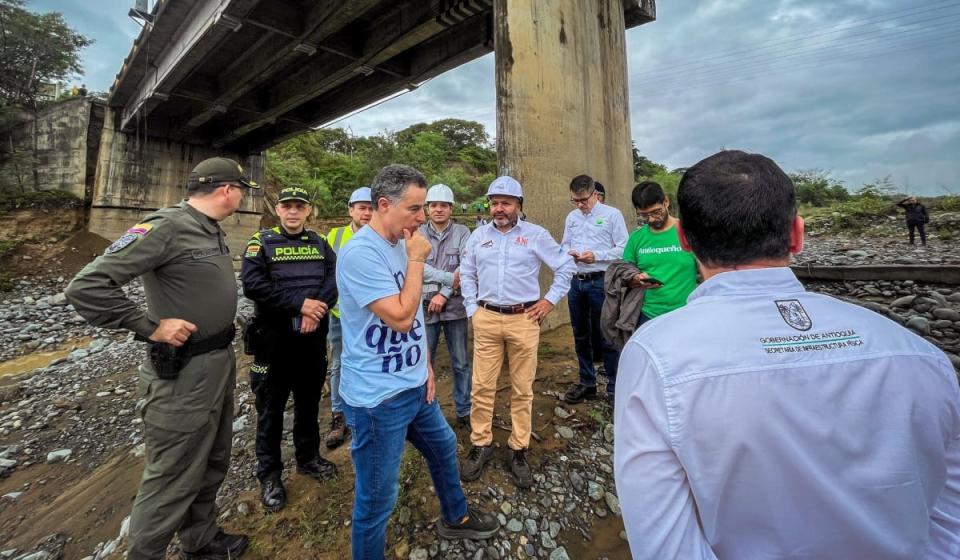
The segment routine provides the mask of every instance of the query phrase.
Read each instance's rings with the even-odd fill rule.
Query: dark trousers
[[[600,324],[600,316],[605,295],[603,288],[603,275],[598,275],[592,278],[581,280],[574,276],[568,296],[568,300],[575,345],[575,349],[578,361],[580,383],[588,387],[595,387],[597,382],[594,366],[594,356],[601,353],[608,380],[607,393],[613,396],[615,389],[619,352],[601,337],[595,336]]]
[[[907,222],[907,225],[909,233],[909,240],[910,244],[915,244],[915,230],[919,231],[920,238],[922,244],[926,245],[925,224],[922,222]]]
[[[262,482],[271,478],[278,478],[282,470],[281,447],[284,413],[288,399],[292,393],[294,401],[293,439],[297,464],[305,464],[319,457],[320,434],[318,421],[319,405],[325,380],[327,364],[325,338],[327,329],[319,329],[313,333],[305,335],[291,332],[276,336],[270,352],[256,356],[250,372],[251,389],[254,394],[257,413],[257,429],[255,448],[258,463],[257,478]]]

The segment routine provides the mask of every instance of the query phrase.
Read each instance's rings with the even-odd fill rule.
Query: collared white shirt
[[[605,271],[611,262],[620,259],[629,236],[622,213],[616,208],[597,202],[591,210],[585,214],[578,208],[570,212],[566,218],[561,245],[565,252],[573,250],[579,253],[589,251],[594,254],[595,262],[590,264],[576,262],[577,272],[582,273]]]
[[[493,223],[478,227],[468,239],[460,269],[461,285],[468,317],[472,317],[480,300],[499,305],[510,305],[540,300],[539,272],[543,262],[555,272],[552,284],[543,298],[556,305],[569,290],[572,276],[576,269],[572,257],[563,250],[544,227],[521,220],[517,225],[505,233],[498,230]]]
[[[620,359],[615,406],[615,479],[633,559],[800,559],[817,560],[960,559],[960,392],[955,371],[942,351],[878,313],[822,295],[806,292],[788,267],[725,272],[707,280],[692,293],[686,306],[645,323],[626,345]]]

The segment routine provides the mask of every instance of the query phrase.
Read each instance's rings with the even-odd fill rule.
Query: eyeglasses
[[[636,212],[637,218],[638,223],[644,223],[650,221],[651,219],[663,217],[666,212],[666,206],[664,205],[659,208],[655,210],[648,212],[642,212],[638,211]]]
[[[576,205],[585,204],[597,193],[594,191],[584,197],[579,198],[575,197],[572,197],[569,199],[572,204]]]

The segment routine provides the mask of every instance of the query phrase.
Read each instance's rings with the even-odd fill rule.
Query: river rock
[[[923,335],[929,335],[931,331],[930,321],[924,317],[920,316],[914,316],[907,320],[905,326]]]
[[[593,481],[588,481],[588,495],[592,501],[598,501],[603,497],[604,493],[603,487],[597,483]]]
[[[409,556],[410,560],[427,560],[429,556],[428,551],[422,548],[416,548],[411,552]]]
[[[949,308],[937,308],[932,311],[932,315],[937,319],[948,320],[952,322],[960,321],[960,312],[954,310]]]
[[[905,307],[910,307],[916,299],[917,295],[909,295],[898,298],[891,302],[890,306],[896,308]]]
[[[618,498],[616,495],[611,492],[605,492],[604,497],[605,501],[610,511],[617,515],[621,515],[621,510]]]
[[[61,462],[67,460],[72,454],[72,449],[62,449],[47,453],[46,461],[48,464],[53,463]]]
[[[519,532],[523,529],[523,524],[519,520],[515,518],[511,518],[508,522],[506,526],[507,530],[514,533]]]
[[[567,552],[564,547],[560,547],[553,550],[549,556],[549,560],[571,560]]]
[[[558,434],[565,439],[572,439],[575,435],[572,429],[566,426],[558,426],[557,429]]]

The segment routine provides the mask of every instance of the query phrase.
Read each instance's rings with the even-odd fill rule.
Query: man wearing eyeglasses
[[[623,253],[623,259],[637,266],[642,272],[636,275],[630,283],[630,287],[642,287],[647,289],[638,323],[638,327],[649,320],[683,306],[697,284],[697,268],[693,254],[682,249],[677,231],[678,220],[669,213],[670,201],[659,184],[652,181],[644,181],[635,186],[632,193],[632,202],[636,212],[639,228],[630,235]]]
[[[561,246],[575,261],[577,270],[573,277],[568,295],[568,302],[579,369],[579,382],[563,396],[567,403],[576,404],[597,398],[597,374],[593,361],[594,355],[601,354],[608,380],[606,391],[608,402],[613,403],[619,352],[599,335],[600,316],[604,299],[604,273],[611,262],[621,257],[628,237],[625,221],[620,211],[599,201],[595,182],[589,175],[579,175],[570,182],[570,200],[576,207],[566,218]]]
[[[200,162],[191,173],[186,189],[187,201],[153,212],[119,238],[72,280],[65,294],[78,313],[96,327],[131,330],[139,339],[150,343],[148,357],[139,368],[139,390],[145,404],[141,409],[146,462],[140,488],[131,508],[128,559],[157,560],[164,558],[169,541],[178,533],[182,559],[226,559],[239,557],[248,546],[247,536],[226,534],[218,527],[215,499],[230,465],[236,372],[233,339],[238,296],[232,259],[219,223],[238,210],[246,191],[259,188],[236,161],[217,156]],[[126,296],[122,287],[141,275],[147,302],[146,311]]]

